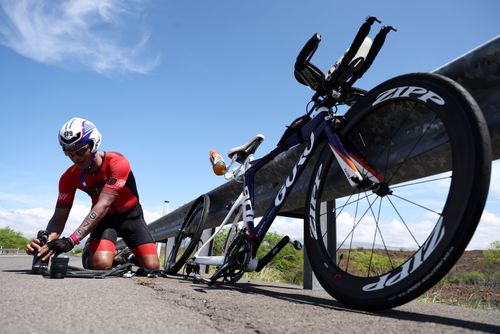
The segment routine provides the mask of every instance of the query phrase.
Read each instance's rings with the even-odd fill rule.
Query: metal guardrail
[[[491,136],[494,159],[498,159],[500,155],[500,35],[464,55],[439,68],[435,72],[446,76],[458,82],[470,92],[479,104],[487,121]],[[261,216],[274,197],[278,186],[284,180],[302,152],[304,147],[299,146],[282,153],[256,174],[255,187],[255,211],[256,217]],[[236,198],[241,191],[241,185],[234,182],[228,182],[208,192],[211,204],[205,228],[216,227],[227,213],[226,204]],[[176,234],[194,200],[149,224],[153,236],[157,242],[163,242]],[[314,162],[314,157],[287,199],[280,213],[281,215],[302,218],[302,214],[308,185]],[[429,169],[431,175],[431,165],[422,167]],[[124,247],[122,241],[117,247]]]
[[[0,255],[27,255],[24,249],[20,248],[4,248],[0,247]]]

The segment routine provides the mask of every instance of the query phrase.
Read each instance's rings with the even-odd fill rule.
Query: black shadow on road
[[[218,288],[228,289],[245,294],[258,294],[291,302],[323,307],[339,311],[343,311],[396,319],[410,321],[425,323],[433,323],[460,328],[498,334],[500,331],[500,326],[465,320],[451,318],[437,315],[417,313],[395,309],[377,312],[372,312],[360,311],[350,308],[343,304],[333,299],[311,296],[298,293],[291,293],[287,291],[296,290],[296,288],[290,287],[284,287],[272,285],[257,285],[250,283],[239,283],[232,286],[219,286]],[[196,284],[196,290],[203,293],[205,289],[210,289]]]
[[[19,274],[38,275],[37,274],[33,274],[31,269],[13,269],[11,270],[2,270],[2,272],[16,273]]]

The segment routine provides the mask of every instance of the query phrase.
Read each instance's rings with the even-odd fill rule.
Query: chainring
[[[251,259],[252,249],[252,243],[250,237],[246,233],[242,231],[235,238],[230,245],[225,260],[225,265],[220,270],[223,272],[217,272],[214,276],[215,279],[222,278],[222,283],[234,284],[242,277]]]

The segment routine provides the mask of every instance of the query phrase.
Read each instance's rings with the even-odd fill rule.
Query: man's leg
[[[90,255],[89,260],[89,264],[91,269],[98,270],[108,269],[112,268],[112,266],[116,248],[115,243],[110,240],[103,239],[99,240],[91,240],[89,246]]]
[[[119,234],[123,239],[127,245],[134,254],[140,266],[150,270],[156,270],[160,268],[156,245],[147,225],[144,219],[142,209],[140,205],[138,205],[123,222],[120,223],[119,228]]]
[[[117,238],[116,223],[117,219],[115,215],[107,214],[90,234],[88,243],[89,255],[87,262],[88,268],[96,270],[110,269],[113,265],[113,260],[115,255]]]
[[[143,244],[135,247],[131,249],[135,256],[140,266],[150,270],[154,269],[155,270],[159,269],[160,265],[159,266],[159,261],[157,253],[157,248],[155,243],[146,243],[148,244]]]

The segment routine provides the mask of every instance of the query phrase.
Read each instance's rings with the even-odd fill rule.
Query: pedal
[[[301,242],[297,240],[293,240],[293,241],[288,242],[293,245],[293,247],[297,250],[302,250],[303,246]]]

